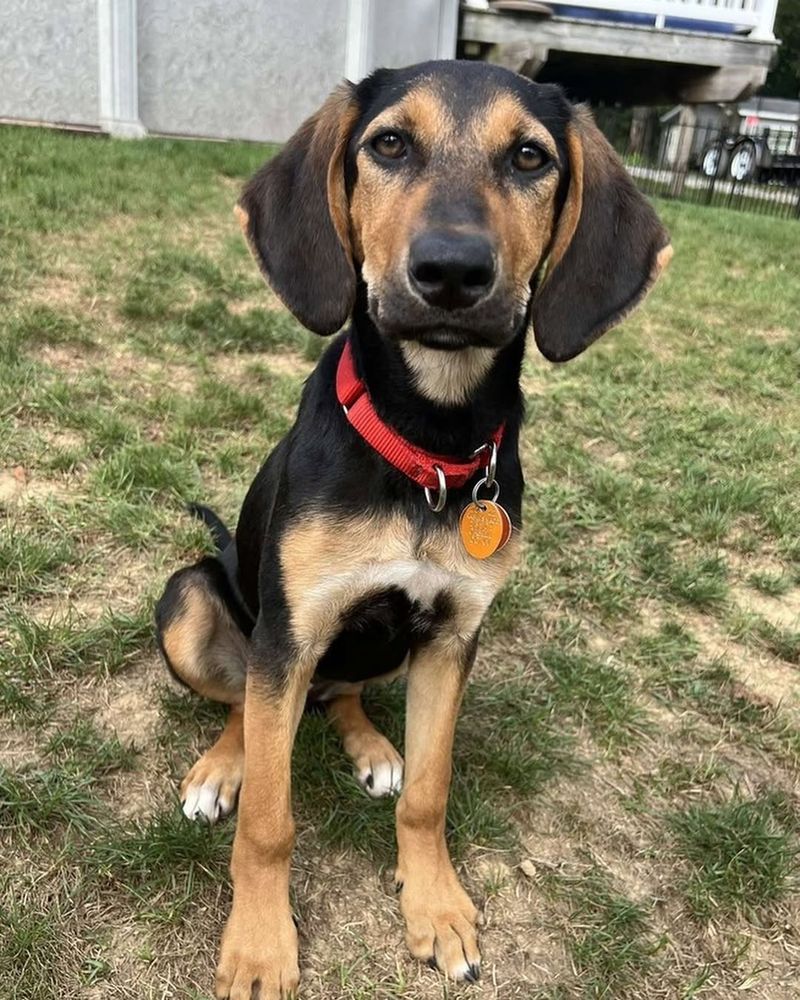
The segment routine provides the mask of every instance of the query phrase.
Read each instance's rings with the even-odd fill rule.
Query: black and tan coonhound
[[[517,443],[523,410],[519,377],[529,328],[541,353],[551,361],[569,361],[639,304],[671,255],[666,231],[584,109],[571,105],[557,86],[539,85],[501,68],[475,62],[437,62],[375,73],[356,86],[345,82],[246,186],[237,209],[246,238],[270,286],[303,325],[322,336],[338,333],[305,385],[295,425],[269,456],[246,495],[233,540],[216,516],[202,509],[220,552],[172,575],[156,610],[160,644],[172,672],[199,694],[231,705],[225,731],[189,772],[180,789],[186,815],[213,821],[239,806],[232,862],[234,893],[217,972],[217,997],[270,999],[295,995],[298,984],[297,934],[288,898],[293,833],[289,771],[293,741],[307,696],[324,703],[365,790],[373,796],[397,793],[397,880],[409,949],[454,979],[475,980],[480,969],[475,906],[461,886],[448,855],[444,831],[454,728],[483,617],[518,557],[523,481]],[[403,671],[407,674],[405,760],[364,714],[360,698],[364,684]]]

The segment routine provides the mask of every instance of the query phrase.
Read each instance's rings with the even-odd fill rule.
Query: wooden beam
[[[737,36],[669,29],[660,30],[636,25],[616,24],[561,17],[543,20],[486,10],[464,9],[460,35],[462,41],[502,45],[527,41],[547,49],[582,54],[620,57],[647,61],[683,64],[696,67],[749,67],[768,68],[777,47],[776,42]]]

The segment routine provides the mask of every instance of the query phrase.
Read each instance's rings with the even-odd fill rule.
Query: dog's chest
[[[462,635],[475,630],[514,562],[517,548],[516,540],[485,561],[472,558],[463,547],[456,529],[440,528],[420,534],[407,518],[397,514],[367,517],[335,518],[328,516],[310,519],[289,529],[280,545],[284,591],[296,640],[321,652],[344,630],[353,631],[386,623],[386,634],[401,631],[424,639],[427,629],[446,623]]]

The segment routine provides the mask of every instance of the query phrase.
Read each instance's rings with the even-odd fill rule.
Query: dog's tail
[[[209,529],[218,552],[223,552],[233,540],[230,532],[222,520],[216,513],[206,506],[192,503],[187,506],[188,512],[202,521]]]

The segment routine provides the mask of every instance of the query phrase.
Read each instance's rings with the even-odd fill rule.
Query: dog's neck
[[[468,348],[462,351],[439,351],[423,347],[415,342],[396,342],[382,336],[365,312],[357,309],[350,330],[356,362],[377,411],[384,420],[407,440],[431,452],[466,457],[502,424],[518,423],[522,414],[522,400],[519,385],[525,342],[525,330],[521,329],[510,344],[496,351],[485,348]]]

